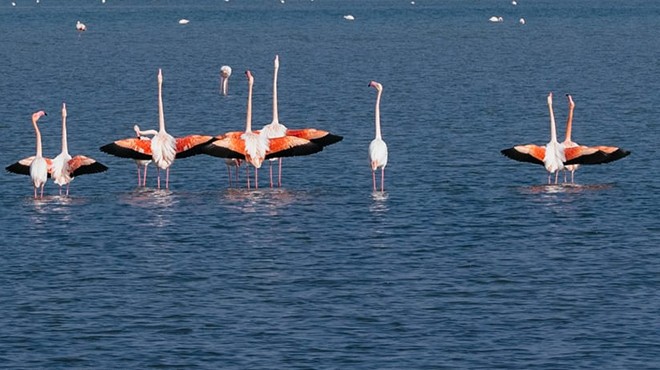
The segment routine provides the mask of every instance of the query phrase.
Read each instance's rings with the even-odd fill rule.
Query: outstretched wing
[[[35,158],[35,156],[31,156],[26,158],[22,159],[17,162],[6,167],[6,171],[17,174],[24,175],[30,175],[30,166]],[[52,159],[44,157],[47,164],[48,177],[50,178],[52,170]]]
[[[128,139],[117,140],[112,143],[105,145],[100,148],[101,151],[122,158],[128,158],[145,160],[152,159],[151,142],[149,139],[133,138],[126,138]]]
[[[91,158],[82,155],[78,155],[69,160],[68,163],[70,172],[73,177],[79,176],[85,174],[89,174],[98,173],[106,171],[108,167],[102,164]]]
[[[311,128],[307,128],[303,129],[289,129],[285,132],[287,136],[293,136],[301,138],[306,139],[316,144],[323,146],[327,146],[341,141],[344,137],[337,135],[335,135],[327,131]]]
[[[266,154],[265,159],[297,156],[301,156],[313,154],[323,150],[323,146],[302,138],[293,136],[286,136],[282,137],[269,139],[269,149]]]
[[[603,146],[595,146],[591,147],[585,146],[577,146],[579,147],[567,148],[565,149],[566,165],[577,164],[589,165],[609,163],[628,156],[630,152],[617,147]]]
[[[205,154],[217,157],[228,158],[245,159],[245,144],[244,140],[240,139],[240,134],[232,133],[234,132],[223,135],[216,136],[213,141],[205,145],[200,150]]]
[[[526,145],[521,145],[506,149],[502,150],[501,153],[507,157],[520,162],[526,162],[535,164],[544,165],[543,160],[545,156],[545,147],[540,146],[532,144],[528,144]]]
[[[216,139],[212,136],[202,135],[191,135],[179,138],[176,138],[176,158],[185,158],[196,155],[204,153],[203,150],[204,145],[206,145]]]

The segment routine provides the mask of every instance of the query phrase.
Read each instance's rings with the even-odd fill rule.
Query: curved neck
[[[251,132],[252,110],[252,94],[253,80],[251,76],[249,74],[248,79],[248,97],[247,104],[246,125],[246,133],[250,133]]]
[[[555,119],[552,104],[552,98],[553,97],[549,96],[548,101],[548,105],[550,117],[550,122],[551,138],[551,142],[555,142],[557,141],[556,128]]]
[[[571,100],[570,102],[569,100],[569,110],[567,122],[566,131],[566,135],[565,140],[567,141],[571,141],[572,125],[574,107],[575,107]]]
[[[165,129],[164,110],[163,111],[162,89],[162,72],[163,71],[159,70],[158,81],[158,100],[159,122],[159,130],[164,133]]]
[[[36,133],[36,157],[42,157],[42,147],[40,130],[39,129],[37,123],[38,118],[33,116],[32,121],[32,123]]]
[[[62,152],[64,153],[68,153],[67,136],[66,121],[67,113],[65,104],[63,102],[62,115]]]
[[[380,103],[382,91],[382,87],[381,89],[377,89],[377,97],[375,107],[375,138],[380,139],[381,139],[381,135],[380,114]]]
[[[278,73],[279,69],[279,61],[278,56],[276,56],[274,64],[273,90],[273,123],[279,123],[278,108],[277,84]]]

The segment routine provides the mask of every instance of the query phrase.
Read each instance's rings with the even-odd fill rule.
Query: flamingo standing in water
[[[565,165],[578,164],[599,164],[606,163],[620,159],[631,153],[616,147],[601,146],[589,147],[581,145],[577,145],[573,147],[566,148],[563,143],[559,143],[557,139],[555,119],[552,104],[552,93],[549,93],[547,100],[550,116],[550,124],[551,138],[549,143],[544,146],[538,146],[534,144],[521,145],[502,150],[501,153],[510,158],[518,161],[539,164],[544,166],[548,172],[548,184],[551,184],[551,175],[555,173],[555,184],[558,184],[558,175],[560,170],[564,169]]]
[[[30,175],[34,188],[34,199],[38,198],[37,193],[37,189],[40,189],[40,198],[43,198],[43,190],[48,178],[50,175],[50,169],[52,165],[52,159],[43,157],[42,150],[41,134],[37,123],[40,118],[48,114],[42,110],[32,114],[32,122],[36,135],[36,152],[35,156],[25,158],[7,167],[6,170],[13,173],[26,175]]]
[[[274,61],[273,94],[273,118],[271,123],[264,126],[259,134],[265,135],[268,139],[273,138],[287,136],[294,136],[308,140],[323,147],[333,144],[342,140],[344,138],[326,131],[312,128],[296,129],[289,129],[284,125],[279,122],[278,107],[277,82],[279,67],[279,56],[276,55]],[[277,158],[278,162],[278,186],[281,186],[282,158]],[[271,160],[270,175],[270,185],[273,186],[272,169],[272,162],[275,159]]]
[[[86,25],[78,20],[76,26],[77,31],[81,32],[85,32],[87,28],[86,29]]]
[[[159,120],[159,131],[154,130],[140,131],[138,127],[137,135],[154,135],[150,141],[139,138],[122,139],[106,145],[100,148],[101,151],[120,157],[145,160],[151,159],[156,164],[158,175],[157,185],[160,189],[160,170],[166,170],[165,188],[169,189],[169,169],[175,158],[184,158],[202,153],[201,148],[206,144],[216,139],[214,137],[201,135],[191,135],[180,138],[175,138],[166,131],[165,125],[162,96],[162,86],[163,78],[161,69],[159,69],[158,76],[158,98]]]
[[[220,77],[221,93],[226,96],[228,93],[228,82],[230,75],[231,77],[232,70],[230,66],[225,65],[220,68]]]
[[[67,115],[66,104],[62,104],[62,146],[61,153],[54,158],[52,164],[51,176],[54,182],[59,185],[59,194],[62,195],[62,186],[66,185],[66,195],[69,196],[69,184],[75,177],[80,175],[104,172],[108,169],[106,166],[89,157],[82,155],[71,156],[68,151],[67,134],[66,121]]]
[[[322,146],[315,144],[308,140],[292,136],[287,136],[269,139],[265,136],[251,130],[252,117],[252,94],[254,79],[250,71],[245,71],[248,81],[248,96],[246,114],[246,128],[244,132],[231,132],[217,136],[215,141],[205,146],[204,151],[208,155],[225,158],[245,159],[249,163],[255,168],[255,188],[258,188],[258,170],[265,159],[312,154],[322,150]],[[250,182],[249,169],[248,167],[247,186],[250,189]]]
[[[369,146],[369,154],[372,173],[373,190],[377,191],[376,180],[376,171],[379,167],[381,170],[381,192],[384,191],[384,171],[388,161],[388,149],[386,144],[381,135],[380,110],[380,102],[383,89],[382,84],[372,80],[369,85],[377,90],[377,95],[375,107],[375,137],[371,142]]]

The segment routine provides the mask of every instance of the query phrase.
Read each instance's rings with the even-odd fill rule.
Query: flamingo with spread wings
[[[249,69],[246,73],[248,81],[248,94],[246,114],[246,127],[244,132],[236,131],[216,136],[216,140],[205,146],[203,150],[206,154],[217,157],[243,159],[255,168],[255,188],[258,188],[258,170],[265,159],[306,155],[312,154],[321,151],[323,147],[303,138],[288,136],[273,138],[268,138],[258,132],[252,131],[252,95],[254,78]],[[248,173],[247,180],[247,187],[250,188],[250,177]]]
[[[40,198],[43,198],[43,190],[49,176],[50,178],[50,171],[52,164],[52,159],[43,157],[42,148],[41,134],[37,123],[40,118],[47,115],[45,111],[41,110],[32,114],[32,124],[35,130],[36,138],[36,155],[23,159],[5,168],[9,172],[30,176],[34,187],[34,199],[38,198],[37,194],[37,190],[40,189]]]
[[[120,157],[141,160],[147,160],[151,159],[156,164],[158,171],[158,178],[157,185],[160,189],[160,170],[166,170],[165,188],[169,188],[169,171],[170,167],[176,158],[185,158],[202,153],[201,148],[216,138],[211,136],[199,135],[190,135],[179,138],[175,138],[166,131],[165,126],[162,93],[162,86],[163,78],[161,69],[159,69],[158,76],[158,99],[159,121],[159,131],[153,130],[139,131],[138,135],[154,135],[150,140],[144,140],[140,138],[134,138],[122,139],[106,145],[100,148],[101,151]]]
[[[564,144],[557,141],[556,127],[554,113],[552,105],[553,101],[552,97],[552,93],[549,93],[547,100],[550,116],[550,124],[551,138],[549,143],[544,146],[539,146],[534,144],[520,145],[510,148],[502,150],[501,153],[510,158],[519,161],[543,165],[548,172],[548,183],[551,184],[551,175],[555,173],[555,184],[558,184],[558,175],[560,170],[564,169],[565,165],[580,164],[599,164],[611,162],[623,158],[631,153],[617,147],[601,146],[587,147],[589,146],[578,145],[566,148]]]
[[[62,103],[62,147],[61,152],[53,159],[51,171],[51,176],[56,184],[59,185],[59,194],[62,195],[62,187],[66,184],[66,195],[69,196],[69,183],[77,176],[88,174],[98,173],[106,171],[108,168],[94,159],[83,155],[71,156],[68,151],[67,132],[66,120],[67,116],[66,104]]]

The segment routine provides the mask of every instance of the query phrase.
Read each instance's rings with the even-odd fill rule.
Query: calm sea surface
[[[70,153],[88,155],[110,167],[106,173],[78,177],[71,185],[71,197],[59,197],[56,184],[48,182],[45,199],[34,201],[28,176],[0,174],[0,368],[355,369],[433,369],[476,368],[557,369],[578,368],[647,369],[660,367],[660,163],[656,154],[660,136],[660,1],[522,0],[514,7],[510,1],[344,0],[118,1],[17,0],[0,4],[0,163],[3,167],[34,153],[35,139],[29,116],[40,108],[49,113],[40,121],[45,155],[53,157],[60,151],[61,102],[67,102]],[[169,191],[155,189],[155,167],[150,167],[147,188],[137,188],[135,163],[99,152],[99,146],[132,135],[132,125],[157,129],[157,69],[163,68],[165,120],[172,135],[215,134],[244,129],[247,85],[243,72],[249,68],[255,76],[253,124],[258,127],[270,122],[274,54],[280,54],[279,95],[281,121],[290,127],[319,127],[345,137],[315,156],[284,159],[283,188],[268,187],[268,163],[260,172],[260,189],[246,190],[242,170],[240,186],[228,187],[225,161],[204,155],[174,161]],[[617,162],[578,169],[575,186],[547,186],[544,167],[507,160],[498,151],[516,144],[548,142],[549,134],[546,95],[553,91],[560,139],[564,136],[568,92],[576,99],[573,140],[587,145],[619,145],[633,154]],[[383,83],[382,131],[389,148],[385,193],[372,193],[367,148],[374,135],[375,90],[367,86],[371,79]],[[228,96],[219,95],[219,69],[223,64],[233,67]],[[77,19],[89,27],[83,35],[74,30]],[[492,15],[504,17],[503,23],[489,23]]]

